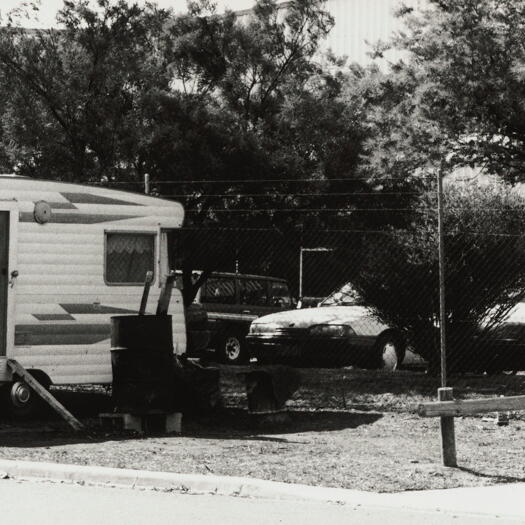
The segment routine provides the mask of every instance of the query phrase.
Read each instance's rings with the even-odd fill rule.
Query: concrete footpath
[[[75,484],[99,486],[148,489],[184,494],[233,496],[257,499],[284,500],[324,503],[333,503],[355,507],[455,513],[464,516],[509,518],[525,523],[525,483],[503,484],[487,487],[481,487],[382,494],[353,490],[309,486],[237,477],[167,473],[114,468],[20,461],[0,460],[0,479],[29,480],[45,480]]]
[[[212,525],[317,525],[321,524],[340,525],[449,525],[517,525],[524,522],[520,519],[431,511],[423,511],[377,507],[353,506],[310,501],[280,500],[212,495],[192,495],[151,490],[94,486],[85,486],[52,482],[18,481],[7,479],[0,481],[1,525],[26,525],[30,524],[47,525]]]

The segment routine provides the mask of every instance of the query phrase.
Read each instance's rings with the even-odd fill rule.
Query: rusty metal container
[[[170,411],[173,406],[174,371],[173,354],[172,319],[167,315],[127,315],[111,317],[111,357],[113,378],[112,387],[112,399],[115,411],[139,414],[154,410]]]

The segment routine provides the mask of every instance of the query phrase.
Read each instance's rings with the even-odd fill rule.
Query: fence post
[[[437,176],[437,194],[438,208],[437,212],[438,220],[438,254],[439,276],[439,298],[440,320],[439,324],[440,328],[440,349],[441,371],[441,387],[447,387],[447,381],[446,346],[446,299],[445,292],[446,288],[445,275],[445,248],[444,229],[443,206],[443,170],[441,164]]]
[[[449,467],[456,467],[457,465],[456,451],[454,421],[454,417],[448,416],[442,416],[440,419],[441,441],[443,465]],[[453,400],[453,388],[448,387],[438,389],[438,397],[439,401],[449,401]]]
[[[453,388],[446,388],[447,380],[446,347],[446,315],[445,292],[445,255],[443,217],[443,163],[441,163],[437,174],[438,212],[438,246],[439,272],[440,336],[441,372],[441,388],[438,389],[438,397],[439,401],[449,401],[453,400]],[[454,424],[454,417],[440,417],[442,457],[444,466],[451,467],[457,467]]]

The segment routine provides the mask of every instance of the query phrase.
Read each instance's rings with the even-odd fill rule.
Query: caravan
[[[168,272],[168,233],[182,226],[185,211],[179,203],[144,195],[98,187],[13,176],[0,176],[0,385],[13,410],[23,411],[30,402],[31,392],[26,385],[13,379],[6,362],[9,357],[15,359],[44,384],[67,384],[110,383],[112,379],[110,351],[110,317],[114,315],[136,314],[139,308],[146,271],[154,271],[147,312],[154,312],[161,284]],[[174,353],[183,354],[187,348],[183,302],[179,290],[174,289],[169,312],[173,317]]]

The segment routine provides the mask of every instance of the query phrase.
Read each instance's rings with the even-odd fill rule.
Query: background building
[[[330,48],[338,55],[346,55],[353,61],[366,63],[370,60],[367,55],[368,47],[367,42],[373,42],[382,39],[387,39],[392,32],[399,28],[399,24],[393,15],[394,10],[401,0],[327,0],[327,8],[335,18],[335,25],[325,46]],[[49,27],[54,25],[57,10],[62,6],[63,0],[43,0],[38,15],[39,21],[32,19],[26,22],[27,27]],[[227,9],[237,11],[249,10],[254,5],[254,0],[215,0],[220,13]],[[156,0],[159,6],[173,8],[177,13],[186,9],[186,0]],[[4,15],[8,11],[18,6],[22,0],[2,0],[0,7],[0,14]],[[139,4],[145,0],[138,0]],[[413,4],[419,0],[412,0]]]

